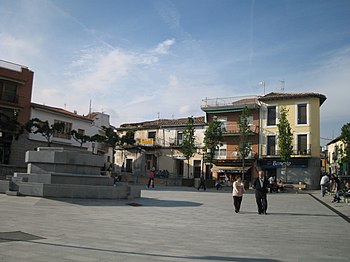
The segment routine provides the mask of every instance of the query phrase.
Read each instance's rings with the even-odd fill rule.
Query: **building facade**
[[[108,161],[112,162],[112,149],[103,143],[93,142],[88,142],[81,144],[71,135],[71,131],[75,130],[82,135],[92,136],[96,134],[105,135],[102,126],[109,127],[109,116],[102,113],[91,113],[85,116],[64,109],[35,103],[31,103],[30,119],[34,119],[36,118],[42,121],[47,121],[50,126],[56,123],[64,123],[64,130],[58,133],[54,133],[51,139],[51,147],[62,147],[70,149],[88,151],[94,154],[104,155],[106,163]],[[26,132],[20,136],[18,140],[13,141],[11,159],[14,166],[26,168],[25,157],[25,151],[34,150],[38,147],[47,147],[48,143],[47,139],[42,134],[38,133],[36,134]]]
[[[188,163],[180,149],[184,137],[183,133],[186,128],[188,122],[188,118],[172,119],[162,119],[137,123],[123,124],[117,129],[119,136],[123,136],[129,131],[134,131],[134,138],[136,142],[134,145],[126,146],[121,146],[117,148],[116,159],[116,164],[123,168],[126,172],[132,172],[135,177],[148,177],[150,170],[154,167],[159,175],[164,177],[199,178],[201,173],[205,167],[201,150],[203,146],[203,141],[206,123],[205,125],[204,117],[193,117],[194,123],[197,151]]]
[[[346,145],[339,136],[331,141],[327,144],[327,152],[328,168],[327,172],[331,174],[349,175],[347,168],[348,164],[345,160],[343,163],[342,159],[344,158],[346,150],[345,151]]]
[[[11,165],[11,159],[12,145],[17,133],[19,126],[24,124],[30,119],[30,107],[32,92],[33,79],[34,73],[24,66],[0,60],[0,164]]]
[[[258,97],[229,97],[227,98],[219,98],[202,100],[201,109],[206,113],[206,120],[209,124],[215,119],[221,122],[223,138],[222,144],[218,148],[215,153],[215,158],[213,164],[212,173],[213,179],[223,179],[226,175],[232,180],[234,175],[242,174],[244,180],[249,181],[256,175],[256,161],[259,154],[259,107],[260,109]],[[243,166],[243,159],[240,157],[239,148],[241,142],[242,134],[239,125],[239,118],[242,114],[244,110],[248,110],[248,120],[250,132],[247,141],[250,146],[250,152],[248,156],[244,161],[244,169]]]
[[[266,171],[267,176],[273,176],[286,182],[302,182],[307,184],[309,188],[316,188],[319,186],[320,172],[320,107],[326,99],[325,95],[314,93],[270,93],[259,98],[260,104],[261,127],[260,130],[260,144],[259,167]],[[293,152],[289,160],[285,162],[281,160],[278,145],[278,124],[279,114],[282,108],[288,109],[287,119],[290,124],[293,137]],[[287,174],[285,174],[284,169],[285,164],[287,164]]]

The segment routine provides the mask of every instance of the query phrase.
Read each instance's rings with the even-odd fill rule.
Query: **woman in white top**
[[[234,208],[235,208],[235,212],[238,213],[240,210],[242,200],[244,192],[245,192],[244,185],[242,182],[241,177],[242,176],[237,175],[233,184],[233,188],[232,192]]]

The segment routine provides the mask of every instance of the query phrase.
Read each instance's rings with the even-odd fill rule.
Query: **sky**
[[[200,107],[203,99],[209,98],[263,95],[264,89],[258,82],[265,81],[265,92],[280,92],[283,86],[285,92],[313,92],[323,94],[328,98],[321,107],[321,146],[338,136],[343,125],[350,122],[348,106],[350,93],[350,0],[344,0],[254,0],[0,0],[0,59],[26,66],[34,72],[32,101],[77,112],[83,115],[89,114],[89,109],[109,114],[111,124],[117,127],[124,123],[142,122],[162,118],[169,119],[205,115]]]

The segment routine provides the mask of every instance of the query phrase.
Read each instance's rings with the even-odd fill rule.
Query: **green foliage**
[[[181,151],[188,162],[188,175],[189,173],[189,161],[196,151],[195,140],[195,134],[194,121],[193,117],[188,117],[188,122],[186,126],[186,128],[183,133],[184,137],[183,136],[183,141],[180,147],[180,151]]]
[[[39,133],[40,134],[46,138],[48,145],[48,147],[50,147],[52,142],[51,140],[54,134],[57,133],[63,132],[65,125],[63,122],[58,122],[50,125],[47,121],[43,121],[37,118],[33,118],[35,119],[32,119],[26,123],[25,128],[28,132],[31,132],[35,134]]]
[[[239,136],[239,144],[238,149],[239,155],[242,160],[242,180],[244,180],[245,159],[246,159],[251,151],[251,146],[248,140],[249,135],[252,133],[250,129],[249,123],[248,119],[250,115],[249,109],[246,107],[239,116],[238,119],[239,131],[240,135]]]
[[[9,140],[15,139],[17,140],[20,135],[24,132],[24,126],[20,124],[17,120],[17,114],[15,110],[14,113],[13,117],[10,117],[3,113],[0,113],[0,130],[2,133],[2,137],[6,139],[11,139]]]
[[[135,142],[134,136],[135,132],[134,130],[128,130],[126,134],[122,136],[120,140],[120,144],[123,146],[124,145],[131,145],[135,144],[136,140]]]
[[[251,146],[248,140],[249,134],[250,136],[252,132],[251,132],[248,120],[250,115],[249,109],[246,107],[243,111],[239,116],[238,120],[239,130],[240,135],[239,138],[239,142],[238,151],[240,156],[243,161],[247,158],[251,150]]]
[[[215,118],[214,119],[209,125],[204,135],[204,145],[205,159],[210,163],[212,163],[214,158],[216,149],[218,149],[218,148],[222,141],[223,140],[221,124],[223,124]]]
[[[90,141],[90,136],[84,135],[83,135],[79,133],[75,130],[72,130],[71,133],[71,137],[72,135],[73,139],[77,141],[80,144],[81,148],[83,144]]]
[[[342,164],[348,163],[347,164],[347,170],[349,170],[350,160],[350,123],[348,123],[344,125],[343,126],[341,129],[341,133],[340,137],[344,144],[344,152],[342,152],[341,159]]]
[[[287,118],[288,112],[288,110],[284,107],[283,106],[280,112],[279,123],[277,124],[278,128],[278,144],[281,158],[283,161],[287,161],[290,157],[293,151],[293,147],[292,143],[293,139],[293,133],[292,135],[290,124]]]

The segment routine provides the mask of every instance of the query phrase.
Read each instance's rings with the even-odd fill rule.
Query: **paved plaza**
[[[282,261],[348,261],[350,254],[350,206],[344,203],[331,203],[331,196],[321,198],[318,191],[305,191],[301,193],[276,193],[268,195],[269,206],[267,215],[258,215],[253,191],[247,192],[244,196],[241,213],[237,214],[233,211],[230,191],[217,191],[213,189],[198,192],[195,188],[173,187],[160,187],[152,190],[142,189],[142,198],[134,200],[118,200],[50,199],[31,197],[20,197],[0,195],[0,261],[31,261],[35,262],[46,261],[263,261],[267,262]]]

